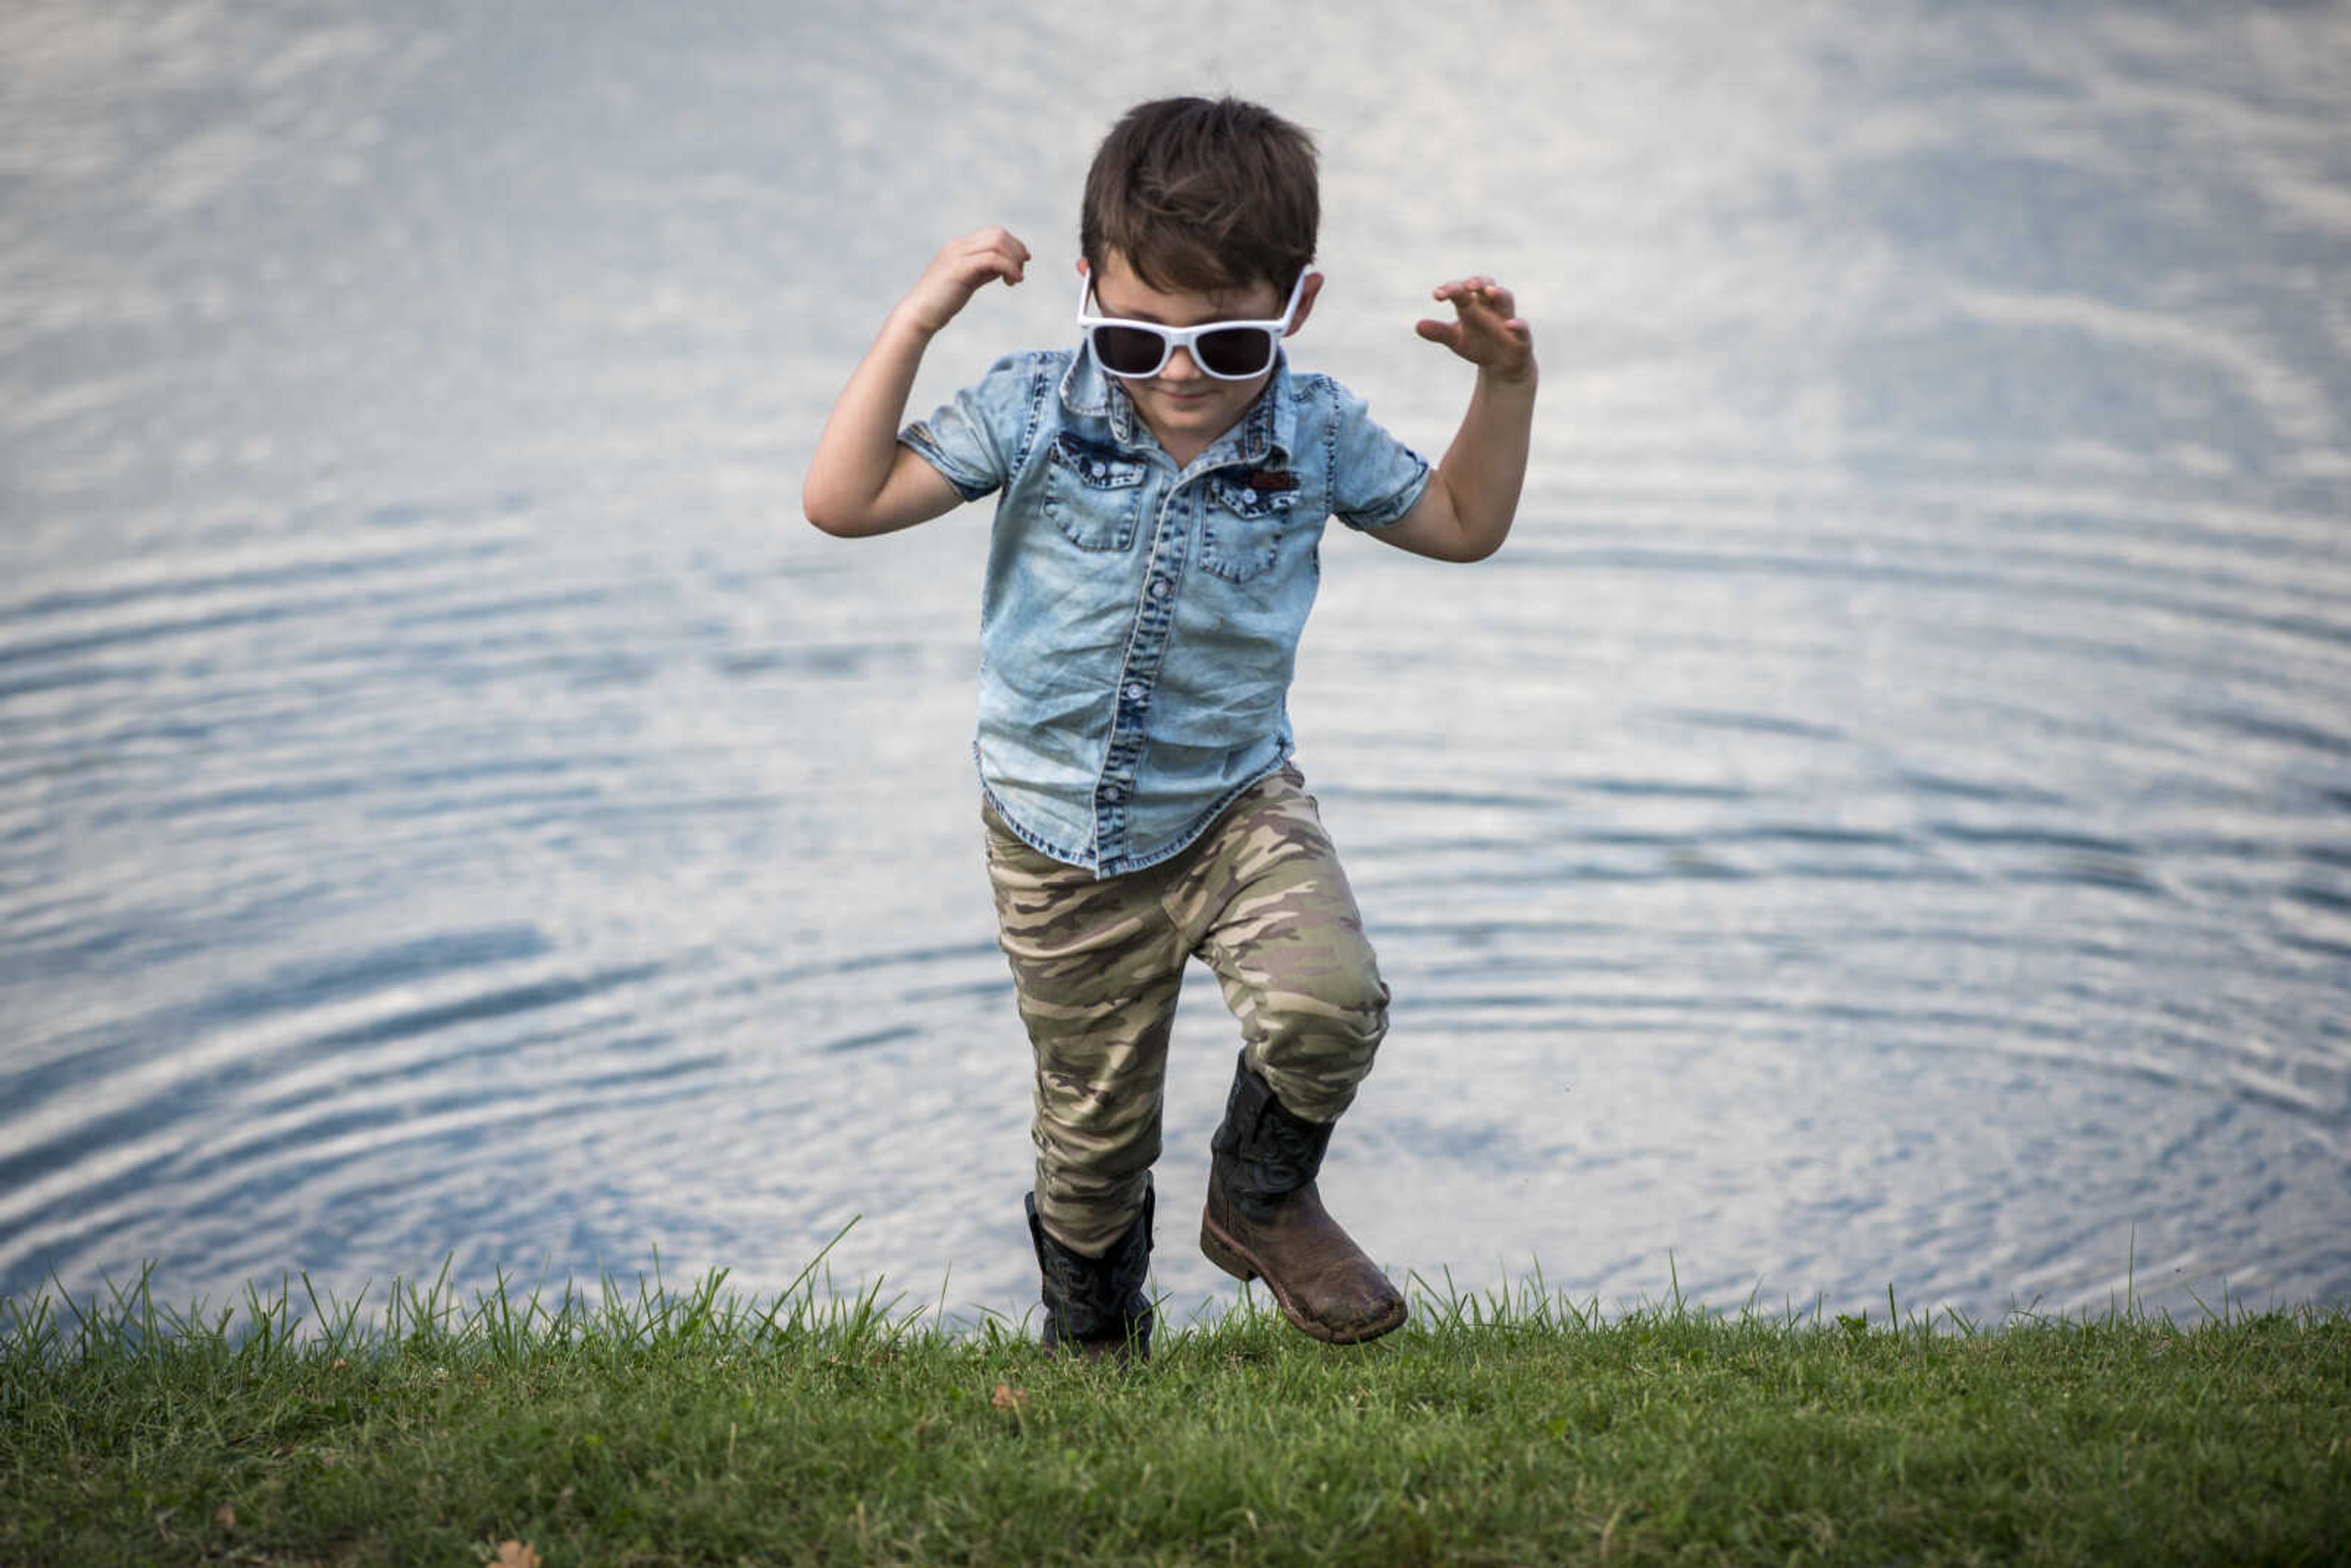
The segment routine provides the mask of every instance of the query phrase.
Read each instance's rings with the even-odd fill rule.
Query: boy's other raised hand
[[[1452,320],[1423,319],[1415,325],[1419,337],[1443,344],[1486,372],[1509,381],[1532,376],[1534,367],[1531,328],[1516,315],[1512,293],[1486,276],[1475,276],[1441,284],[1433,292],[1434,299],[1451,302],[1457,313]]]
[[[1000,277],[1008,286],[1020,283],[1031,254],[1026,246],[1003,227],[991,227],[961,236],[942,247],[896,309],[908,323],[927,334],[941,330],[989,279]]]

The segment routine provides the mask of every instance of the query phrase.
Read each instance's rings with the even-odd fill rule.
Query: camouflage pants
[[[1066,1247],[1098,1257],[1128,1228],[1144,1204],[1147,1171],[1160,1153],[1165,1063],[1182,975],[1192,956],[1209,966],[1239,1024],[1248,1059],[1287,1108],[1310,1120],[1332,1121],[1350,1104],[1385,1030],[1387,996],[1350,889],[1301,774],[1288,768],[1251,787],[1193,846],[1164,864],[1103,880],[1030,849],[983,807],[1000,945],[1009,960],[1035,1058],[1036,1196],[1044,1228]]]

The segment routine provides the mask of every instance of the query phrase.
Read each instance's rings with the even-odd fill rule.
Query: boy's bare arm
[[[1030,254],[1025,246],[1003,228],[990,228],[953,241],[940,250],[912,290],[894,307],[833,407],[803,477],[802,510],[814,527],[840,538],[865,537],[904,528],[942,515],[959,502],[958,493],[935,467],[895,440],[909,393],[927,344],[989,279],[1000,277],[1008,285],[1019,283]]]
[[[1421,497],[1401,521],[1374,535],[1407,551],[1449,561],[1482,560],[1499,548],[1510,530],[1521,489],[1528,458],[1537,375],[1530,327],[1516,316],[1511,292],[1481,276],[1439,285],[1433,297],[1453,304],[1457,315],[1452,321],[1424,319],[1416,324],[1420,337],[1444,344],[1479,367],[1467,414]]]

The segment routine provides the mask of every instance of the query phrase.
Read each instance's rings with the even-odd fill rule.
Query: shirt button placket
[[[1183,570],[1186,528],[1177,525],[1180,488],[1167,497],[1157,509],[1145,567],[1145,584],[1124,666],[1121,671],[1113,734],[1096,794],[1096,834],[1100,864],[1106,872],[1124,860],[1127,809],[1144,747],[1142,716],[1149,702],[1158,664],[1165,653],[1173,611],[1176,580]]]

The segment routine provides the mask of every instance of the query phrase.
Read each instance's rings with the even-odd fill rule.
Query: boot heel
[[[1201,1250],[1207,1260],[1230,1276],[1245,1282],[1259,1278],[1257,1270],[1204,1220],[1200,1237]]]

